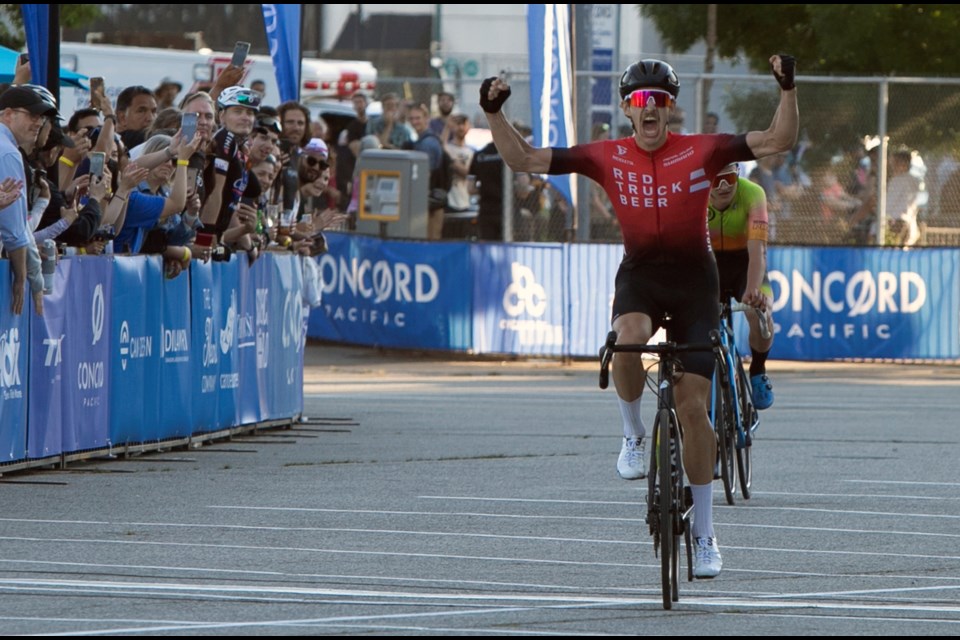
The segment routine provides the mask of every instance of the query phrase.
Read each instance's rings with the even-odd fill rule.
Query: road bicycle
[[[674,394],[674,385],[682,371],[678,357],[682,353],[694,351],[713,351],[719,359],[723,350],[719,331],[711,331],[711,342],[707,344],[679,344],[670,340],[669,325],[665,324],[668,328],[667,341],[656,344],[617,344],[617,333],[611,330],[600,352],[601,367],[599,387],[606,390],[609,383],[609,366],[614,354],[620,352],[659,355],[656,383],[657,410],[652,439],[654,446],[649,459],[645,519],[653,540],[654,553],[660,557],[663,606],[668,611],[679,598],[680,564],[680,539],[682,535],[686,550],[687,581],[693,581],[693,551],[690,520],[693,507],[692,491],[685,483],[682,455],[682,429],[677,416]]]
[[[717,435],[718,449],[718,471],[722,482],[727,503],[734,506],[738,488],[743,500],[749,499],[752,486],[752,436],[759,424],[759,415],[754,405],[749,377],[736,344],[733,317],[736,312],[757,313],[760,321],[761,335],[769,339],[770,330],[766,313],[758,308],[726,298],[722,304],[719,336],[723,351],[723,357],[718,359],[711,385],[710,418]]]

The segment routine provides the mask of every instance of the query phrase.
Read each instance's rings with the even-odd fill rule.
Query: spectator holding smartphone
[[[224,90],[216,101],[221,127],[214,135],[212,149],[213,161],[204,173],[204,183],[208,193],[201,215],[206,230],[221,236],[231,223],[249,181],[249,173],[247,165],[246,143],[253,130],[261,99],[260,94],[242,86],[233,86]]]

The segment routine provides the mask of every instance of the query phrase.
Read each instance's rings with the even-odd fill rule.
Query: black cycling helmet
[[[626,99],[633,91],[643,88],[657,88],[669,92],[674,98],[678,97],[680,86],[678,76],[670,65],[662,61],[654,59],[645,59],[630,65],[621,76],[619,84],[619,92],[622,99]]]

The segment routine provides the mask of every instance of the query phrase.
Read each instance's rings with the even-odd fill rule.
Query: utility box
[[[369,149],[362,152],[357,161],[359,193],[356,232],[384,237],[401,238],[427,239],[429,175],[429,158],[426,153],[415,151]]]

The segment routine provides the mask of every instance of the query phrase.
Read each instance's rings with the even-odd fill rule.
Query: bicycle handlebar
[[[617,333],[613,331],[609,332],[604,346],[600,349],[601,365],[599,385],[601,389],[607,389],[609,381],[609,365],[614,353],[618,352],[637,353],[648,353],[663,356],[669,356],[687,352],[701,352],[706,351],[723,352],[723,347],[720,335],[716,329],[710,332],[710,343],[687,343],[663,342],[655,344],[617,344]]]
[[[730,310],[733,312],[746,312],[750,310],[755,311],[759,319],[759,326],[761,335],[763,339],[770,339],[771,333],[769,323],[769,317],[766,310],[736,301],[730,302]]]

